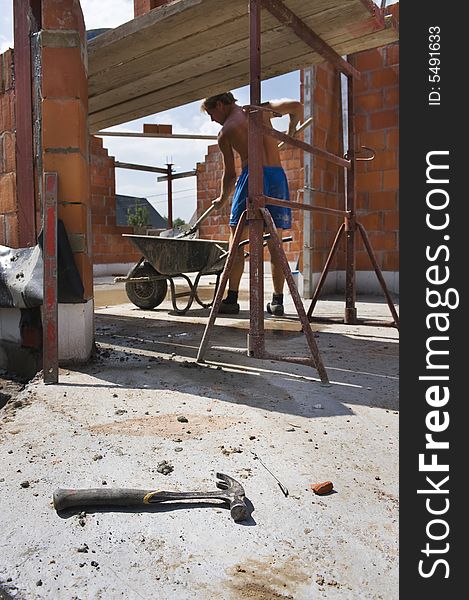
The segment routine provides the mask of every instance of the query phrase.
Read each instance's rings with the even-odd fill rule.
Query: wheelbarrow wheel
[[[125,286],[126,294],[131,302],[140,308],[145,309],[152,309],[161,304],[165,298],[167,291],[167,282],[164,278],[160,280],[133,282],[127,282]],[[135,269],[132,274],[132,277],[146,277],[158,275],[157,271],[148,263],[144,263]]]

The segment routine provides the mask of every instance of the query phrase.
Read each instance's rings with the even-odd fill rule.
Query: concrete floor
[[[86,366],[61,369],[59,385],[45,386],[39,376],[0,411],[0,504],[3,522],[0,550],[0,598],[80,600],[112,598],[173,600],[376,599],[398,599],[398,331],[383,325],[391,318],[381,297],[358,299],[358,316],[383,320],[382,326],[330,324],[312,325],[332,386],[322,386],[312,367],[250,358],[242,353],[210,349],[202,366],[194,363],[208,311],[196,307],[184,316],[174,315],[168,300],[154,311],[143,311],[128,303],[119,288],[96,282],[96,358]],[[161,504],[155,508],[71,511],[59,515],[54,509],[51,496],[57,488],[130,488],[169,490],[213,490],[217,471],[233,476],[243,485],[253,511],[250,520],[235,524],[223,503]],[[266,317],[267,348],[306,357],[306,343],[288,295],[286,318]],[[210,344],[244,349],[249,319],[244,292],[240,316],[217,319]],[[317,314],[343,317],[343,297],[320,301]],[[325,496],[314,495],[310,485],[332,480],[335,491]],[[168,461],[175,469],[167,476],[157,470],[160,461]],[[252,451],[289,490],[288,498]]]

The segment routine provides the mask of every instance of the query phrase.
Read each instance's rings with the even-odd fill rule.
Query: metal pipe
[[[168,213],[167,218],[168,224],[168,228],[171,229],[173,228],[173,207],[172,184],[172,164],[167,162],[167,193],[168,197],[167,201],[168,207]]]
[[[208,343],[210,334],[217,316],[222,297],[238,250],[238,245],[241,241],[242,235],[246,221],[247,211],[244,211],[241,216],[234,234],[231,247],[221,278],[220,282],[211,310],[207,324],[205,328],[197,356],[197,362],[203,362],[204,357]]]
[[[306,340],[308,345],[316,368],[323,384],[329,384],[329,379],[318,350],[311,327],[294,280],[285,254],[282,247],[282,243],[277,231],[271,215],[267,209],[261,208],[260,210],[263,215],[265,223],[271,235],[271,239],[269,247],[280,264],[282,269],[299,317]],[[265,349],[260,357],[266,356]]]
[[[351,168],[351,161],[335,155],[319,148],[315,146],[294,138],[277,130],[263,125],[262,128],[262,132],[264,135],[268,135],[277,139],[283,141],[287,144],[295,146],[305,151],[318,156],[334,164],[349,169]]]
[[[323,269],[320,276],[319,280],[312,298],[310,306],[307,313],[308,318],[311,319],[312,314],[320,294],[322,288],[324,284],[331,264],[339,245],[339,243],[344,232],[345,227],[345,223],[342,223],[339,228],[337,232],[332,246],[330,250]]]
[[[259,358],[265,347],[263,302],[264,298],[263,234],[264,222],[259,209],[264,206],[263,195],[263,158],[262,135],[262,110],[248,112],[248,191],[247,214],[249,229],[250,251],[249,261],[250,291],[250,327],[247,346],[249,355]],[[249,0],[250,55],[250,104],[260,108],[261,100],[261,8],[259,0]]]
[[[385,296],[395,324],[398,329],[399,326],[399,318],[393,302],[387,287],[380,268],[377,261],[370,242],[368,236],[364,227],[358,221],[356,224],[361,234],[364,244],[366,248],[376,274],[382,289]]]
[[[294,209],[296,209],[321,212],[338,216],[349,216],[349,212],[325,207],[314,206],[292,201],[283,200],[266,196],[264,196],[265,202],[269,204],[288,207]]]
[[[44,173],[43,188],[44,192],[43,205],[43,246],[42,250],[43,258],[43,378],[44,384],[53,384],[58,383],[58,317],[57,274],[57,200],[58,180],[57,173]]]
[[[357,320],[356,297],[356,244],[355,240],[356,224],[355,209],[356,185],[355,168],[356,170],[355,154],[356,142],[355,119],[354,82],[352,77],[347,76],[347,113],[348,141],[349,147],[346,155],[350,157],[351,168],[346,172],[346,180],[345,209],[350,213],[345,219],[345,224],[346,246],[345,250],[346,270],[346,279],[345,288],[346,302],[344,320],[345,324],[355,324]],[[349,61],[354,60],[349,56]]]

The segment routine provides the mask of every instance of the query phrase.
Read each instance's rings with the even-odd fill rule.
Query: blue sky
[[[167,162],[173,163],[176,172],[187,171],[195,168],[196,163],[203,161],[209,144],[216,142],[195,140],[136,139],[103,137],[104,146],[118,161],[165,167]],[[143,123],[172,123],[174,133],[196,133],[216,135],[220,126],[211,122],[207,115],[200,112],[200,102],[195,102],[187,105],[110,128],[111,131],[143,131]],[[124,194],[145,197],[163,214],[167,214],[166,183],[157,183],[155,174],[120,169],[116,169],[116,192]],[[81,5],[87,29],[114,27],[133,19],[133,0],[81,0]],[[174,181],[173,218],[180,217],[186,221],[190,219],[196,208],[196,181],[194,177]],[[262,100],[284,97],[299,99],[299,71],[265,81],[262,85]],[[0,53],[13,46],[13,0],[0,0]],[[241,105],[249,103],[249,92],[247,87],[232,90]],[[281,130],[287,129],[287,117],[274,121],[274,126]]]

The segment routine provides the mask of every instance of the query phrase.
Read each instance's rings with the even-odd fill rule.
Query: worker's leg
[[[236,252],[235,258],[229,278],[229,290],[231,291],[238,292],[240,283],[244,270],[244,248],[238,248]],[[242,239],[243,240],[247,239],[249,235],[249,229],[246,225],[243,230]],[[231,227],[230,240],[229,244],[231,249],[236,227]]]
[[[235,257],[229,277],[227,296],[222,301],[220,305],[219,312],[225,314],[237,314],[239,311],[238,295],[240,282],[244,271],[244,248],[237,248],[235,251]],[[231,250],[236,227],[231,226],[231,230],[229,244]],[[247,226],[243,229],[242,240],[247,239],[249,230]]]
[[[268,245],[271,257],[271,271],[273,284],[273,288],[274,294],[279,295],[283,294],[284,285],[285,281],[285,276],[282,269],[281,264],[278,258],[272,250],[271,245],[273,244],[269,239]]]

